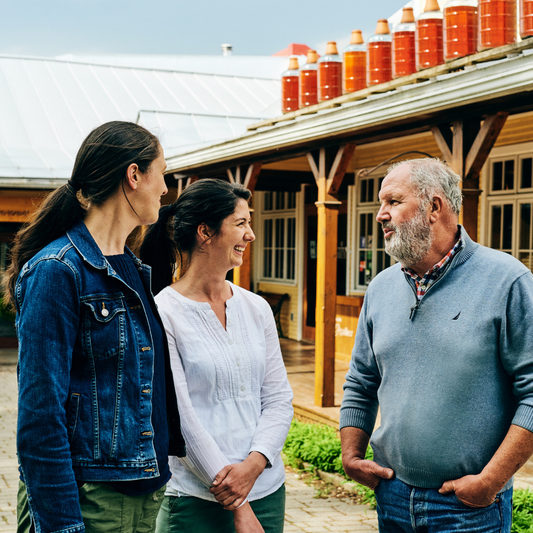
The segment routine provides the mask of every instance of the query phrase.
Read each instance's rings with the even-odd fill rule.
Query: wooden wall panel
[[[16,191],[8,191],[12,194],[7,194],[8,190],[5,193],[0,195],[0,222],[26,222],[35,209],[39,206],[43,199],[42,193],[37,193],[27,194],[29,191],[20,191],[19,195]]]
[[[254,284],[255,291],[260,290],[264,292],[279,294],[289,293],[289,300],[285,301],[282,307],[281,316],[281,323],[284,336],[295,340],[297,337],[298,300],[298,286],[289,286],[280,284],[261,282]],[[293,321],[290,320],[291,312],[293,315]]]
[[[335,358],[344,361],[350,361],[356,333],[358,321],[363,303],[363,297],[337,296],[335,335]]]
[[[412,150],[425,152],[435,157],[441,157],[441,153],[435,141],[431,132],[403,137],[398,137],[397,139],[362,145],[355,150],[354,158],[352,160],[352,165],[349,171],[353,172],[359,169],[366,168],[371,168],[377,165],[383,161],[400,153]],[[403,158],[409,158],[422,157],[412,153]],[[382,167],[383,174],[386,172],[387,166]]]
[[[508,117],[506,123],[497,140],[496,139],[495,147],[503,146],[507,145],[533,141],[533,112],[530,112]]]

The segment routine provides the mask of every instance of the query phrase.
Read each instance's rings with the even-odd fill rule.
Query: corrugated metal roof
[[[245,77],[254,77],[264,79],[279,79],[283,71],[287,70],[289,62],[289,57],[232,55],[227,56],[193,55],[150,55],[116,54],[85,55],[67,54],[56,58],[73,62],[123,66],[138,68],[154,68],[166,70]],[[306,54],[299,57],[300,64],[304,64],[306,60]]]
[[[0,56],[0,185],[49,186],[51,180],[69,178],[76,153],[83,139],[94,127],[111,120],[124,120],[141,123],[161,134],[163,148],[172,155],[214,142],[244,133],[247,125],[259,119],[275,116],[280,113],[280,81],[256,78],[159,70],[154,68],[136,68],[85,63],[45,58],[25,58],[13,56]]]
[[[153,110],[140,110],[137,122],[156,134],[165,148],[165,157],[170,157],[211,145],[242,134],[246,131],[246,127],[251,121],[251,117],[225,116],[220,116],[200,113],[194,114],[183,112],[169,112]]]

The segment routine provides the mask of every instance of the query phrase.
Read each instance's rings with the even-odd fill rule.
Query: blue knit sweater
[[[414,288],[397,263],[379,274],[369,285],[359,321],[352,359],[344,387],[345,391],[341,408],[340,425],[361,428],[370,435],[376,463],[393,469],[400,480],[417,487],[438,488],[445,481],[480,472],[492,457],[504,438],[512,423],[533,432],[533,274],[521,263],[509,255],[475,244],[461,227],[465,246],[453,259],[449,268],[428,291],[414,312],[417,301]],[[381,426],[372,433],[379,405],[381,409]]]

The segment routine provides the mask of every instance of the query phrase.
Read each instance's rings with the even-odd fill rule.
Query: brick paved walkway
[[[320,499],[315,498],[316,489],[298,478],[294,473],[287,473],[286,487],[287,493],[285,524],[285,533],[291,533],[295,532],[310,533],[327,532],[334,531],[338,533],[350,532],[363,533],[374,533],[378,530],[376,512],[365,505],[355,505],[350,499],[345,500],[336,498]]]
[[[287,500],[285,530],[288,533],[298,532],[309,533],[334,531],[338,533],[351,532],[358,532],[368,533],[377,531],[376,513],[367,506],[354,504],[349,500],[332,498],[324,499],[315,499],[316,489],[308,485],[293,473],[288,473],[286,486],[287,490]],[[14,533],[16,529],[16,494],[18,482],[17,462],[15,448],[17,391],[16,390],[16,351],[0,350],[0,533]],[[515,477],[515,487],[526,488],[533,488],[533,463],[531,459]]]
[[[303,532],[308,533],[334,531],[339,532],[377,532],[377,524],[374,513],[367,506],[355,505],[348,500],[344,501],[333,498],[325,500],[315,498],[315,490],[289,472],[287,480],[287,493],[286,532]],[[11,354],[6,350],[1,350],[0,359],[0,533],[14,533],[16,529],[16,496],[18,481],[15,435],[16,431],[16,404],[17,400],[16,381],[16,353]]]
[[[12,357],[1,357],[0,362],[0,533],[16,532],[16,497],[18,482],[18,478],[15,437],[16,433],[16,410],[17,406],[16,369],[15,364],[1,364],[5,363],[13,363],[17,360]]]

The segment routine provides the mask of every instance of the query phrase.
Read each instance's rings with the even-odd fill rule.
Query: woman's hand
[[[219,503],[224,506],[224,509],[232,511],[236,510],[246,499],[255,482],[264,469],[267,463],[267,459],[259,452],[251,452],[245,460],[241,463],[232,464],[225,467],[218,473],[213,482],[213,486],[209,489]]]
[[[264,533],[264,530],[254,513],[249,503],[247,501],[244,505],[233,511],[234,515],[234,521],[236,533]]]

